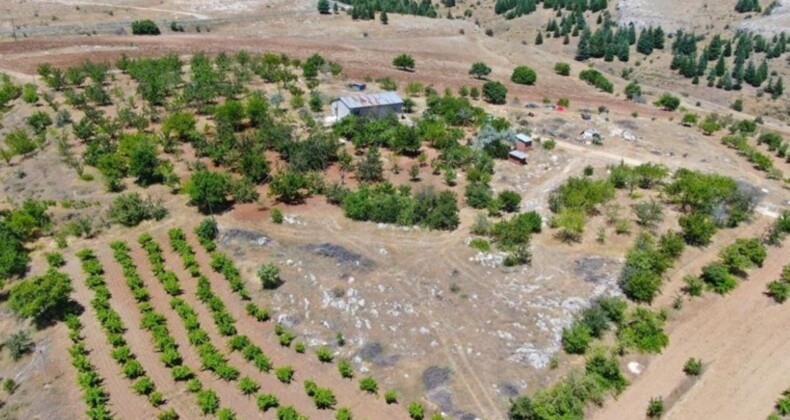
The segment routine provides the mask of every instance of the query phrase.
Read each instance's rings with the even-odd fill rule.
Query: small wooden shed
[[[508,159],[511,161],[520,165],[526,165],[527,163],[527,154],[522,151],[518,150],[514,150],[510,152],[509,151]]]
[[[531,149],[533,143],[533,139],[529,136],[522,133],[516,134],[516,150],[525,151]]]

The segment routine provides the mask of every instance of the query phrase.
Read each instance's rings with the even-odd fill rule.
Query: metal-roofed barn
[[[381,118],[393,114],[402,112],[403,100],[399,95],[393,92],[381,92],[379,93],[363,93],[342,97],[332,101],[331,106],[333,113],[338,120],[350,115],[363,116],[377,118]]]

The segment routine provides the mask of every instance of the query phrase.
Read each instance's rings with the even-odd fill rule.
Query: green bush
[[[651,418],[659,418],[663,415],[664,411],[664,405],[662,397],[653,397],[649,402],[646,412],[647,416]]]
[[[146,220],[162,220],[167,216],[168,212],[161,201],[154,202],[151,196],[144,200],[137,192],[122,194],[115,198],[112,203],[108,212],[108,216],[112,222],[128,227],[136,226]]]
[[[664,109],[662,110],[671,111],[675,111],[680,105],[680,99],[677,97],[669,93],[665,93],[653,104]]]
[[[718,262],[711,263],[703,267],[701,279],[715,292],[721,294],[727,293],[735,288],[738,284],[736,279],[729,271],[727,266]]]
[[[506,87],[502,83],[495,81],[489,81],[484,84],[482,88],[482,92],[484,100],[492,104],[505,104],[507,96],[508,91]]]
[[[706,246],[711,243],[711,239],[718,229],[714,221],[708,215],[698,212],[687,215],[683,215],[678,220],[682,230],[685,241],[690,245],[697,246]]]
[[[35,344],[32,340],[28,331],[23,330],[13,334],[5,341],[4,345],[9,351],[12,360],[17,361],[27,354],[31,353],[35,348]]]
[[[600,385],[604,390],[613,390],[615,394],[620,394],[629,383],[626,379],[620,368],[620,362],[616,355],[607,353],[604,349],[598,349],[586,358],[585,368],[586,374]]]
[[[279,406],[279,401],[277,397],[271,394],[260,394],[257,398],[257,406],[259,410],[265,412],[272,408],[275,408]],[[279,415],[279,409],[278,411],[278,417]]]
[[[72,290],[70,279],[64,274],[51,270],[41,276],[19,282],[10,291],[8,302],[9,309],[21,318],[32,318],[38,323],[44,323],[62,318],[65,314],[69,303]]]
[[[264,265],[259,268],[257,273],[260,280],[264,289],[274,289],[280,286],[282,282],[279,275],[280,271],[278,267],[274,264],[270,263]]]
[[[132,22],[132,35],[159,35],[162,33],[156,23],[149,19],[145,19]]]
[[[554,69],[555,73],[562,76],[569,76],[570,74],[571,68],[569,64],[563,62],[559,62],[555,64]]]
[[[317,348],[315,352],[317,357],[320,362],[325,363],[331,363],[334,358],[331,349],[325,346],[321,347]]]
[[[385,392],[384,397],[386,403],[389,404],[393,404],[398,402],[398,395],[397,391],[393,390],[389,390]]]
[[[359,385],[360,390],[367,392],[371,394],[378,394],[378,385],[375,379],[369,376],[366,377],[361,379]]]
[[[517,66],[513,71],[511,77],[511,81],[518,84],[529,85],[534,85],[537,80],[537,74],[534,69],[526,66]]]
[[[580,72],[580,79],[590,85],[594,86],[599,89],[605,92],[609,93],[613,93],[614,86],[603,74],[596,70],[591,69],[587,69]]]
[[[633,348],[641,351],[651,353],[658,353],[669,344],[669,339],[663,329],[665,321],[662,315],[645,308],[636,308],[628,317],[618,332],[618,338],[623,347],[628,348]]]
[[[690,376],[698,376],[701,374],[703,365],[701,359],[689,358],[684,365],[683,372]]]
[[[582,323],[573,323],[570,327],[563,328],[561,342],[564,350],[570,354],[584,354],[589,347],[592,337],[590,327]]]

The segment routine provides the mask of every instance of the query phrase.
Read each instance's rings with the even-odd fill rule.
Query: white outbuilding
[[[394,114],[402,113],[403,103],[403,99],[397,94],[393,92],[381,92],[379,93],[362,93],[343,97],[336,99],[331,102],[331,108],[334,116],[338,120],[350,115],[362,116],[376,118],[382,118]]]

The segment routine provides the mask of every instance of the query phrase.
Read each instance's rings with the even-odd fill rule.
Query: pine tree
[[[723,54],[725,57],[729,57],[732,56],[732,42],[729,40],[728,40],[724,47]]]
[[[636,32],[635,28],[633,24],[629,24],[628,35],[628,39],[629,45],[633,45],[636,43],[637,39]]]
[[[581,36],[577,49],[575,59],[578,61],[585,61],[590,58],[590,42],[591,34],[589,29],[585,29]]]
[[[708,74],[707,81],[707,86],[709,87],[713,87],[716,80],[716,76],[714,68],[713,70],[712,68]]]
[[[535,45],[541,45],[543,42],[543,37],[541,32],[539,31],[538,30],[535,41]]]
[[[329,14],[330,12],[330,5],[328,0],[318,0],[317,7],[319,13],[322,14]]]
[[[607,62],[613,62],[615,53],[614,49],[614,45],[612,44],[607,44],[605,48],[604,56],[604,60]]]
[[[726,65],[724,60],[723,57],[720,57],[714,69],[716,74],[716,76],[720,77],[724,75],[726,71]]]
[[[782,77],[779,77],[776,84],[774,85],[771,93],[772,97],[772,99],[776,99],[783,94],[783,81]]]
[[[619,41],[618,48],[618,59],[622,62],[628,62],[630,58],[630,48],[627,37]]]
[[[665,42],[665,34],[662,28],[659,26],[652,31],[652,43],[654,49],[663,49]]]
[[[381,10],[383,11],[380,14],[380,21],[383,25],[387,25],[388,23],[388,18],[387,13],[385,10]]]
[[[653,41],[646,30],[643,29],[640,33],[637,43],[637,51],[645,55],[651,55],[653,48]]]
[[[757,70],[757,85],[755,86],[760,86],[764,81],[768,79],[769,74],[768,65],[767,63],[764,59],[763,61],[760,65]]]
[[[755,67],[753,61],[750,60],[744,73],[744,80],[751,85],[756,87],[758,86],[757,81],[757,72]]]
[[[697,71],[696,76],[704,76],[707,69],[707,65],[708,61],[707,58],[704,53],[700,56],[698,63]]]
[[[728,91],[732,90],[733,86],[733,82],[731,77],[729,73],[726,73],[723,77],[721,83],[723,88]]]
[[[563,41],[563,45],[568,45],[570,42],[570,38],[568,34],[565,34],[564,40]]]

